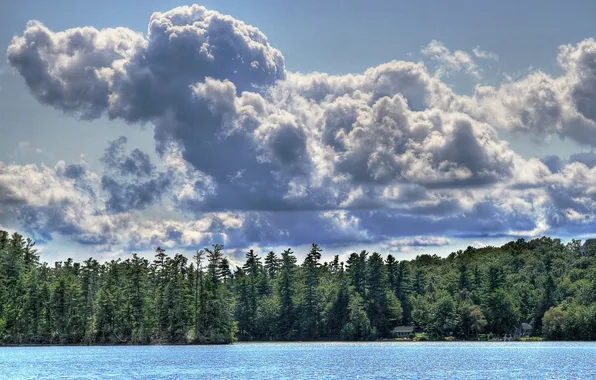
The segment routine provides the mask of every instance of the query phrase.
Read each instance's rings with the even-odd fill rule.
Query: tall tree
[[[276,278],[279,272],[280,268],[280,261],[275,253],[276,252],[270,251],[267,255],[265,259],[265,269],[270,280]]]
[[[280,308],[279,331],[281,339],[292,339],[295,335],[295,318],[296,314],[294,300],[294,291],[295,286],[294,282],[296,266],[296,258],[294,255],[292,250],[288,248],[282,254],[281,264],[278,290],[279,288]]]
[[[303,321],[303,335],[305,339],[311,340],[319,337],[320,319],[320,313],[317,289],[319,282],[319,272],[322,249],[316,244],[312,244],[311,249],[304,260],[303,267],[305,274],[305,281],[303,299],[303,308],[304,312]]]

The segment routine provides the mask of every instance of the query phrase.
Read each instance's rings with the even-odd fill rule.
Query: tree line
[[[262,257],[252,250],[247,251],[244,265],[232,266],[221,244],[199,250],[191,259],[179,253],[172,256],[159,247],[151,260],[134,254],[130,257],[101,263],[91,258],[81,263],[69,259],[49,265],[41,262],[33,241],[19,234],[0,231],[0,344],[147,344],[228,343],[238,340],[367,340],[392,338],[395,326],[418,325],[427,337],[439,339],[449,336],[470,340],[480,334],[510,334],[523,322],[532,324],[535,333],[551,339],[596,340],[596,250],[581,250],[578,240],[563,244],[559,239],[543,238],[527,241],[520,239],[499,247],[471,248],[455,252],[444,258],[425,254],[409,261],[399,260],[394,256],[365,251],[352,253],[344,263],[337,256],[323,263],[321,247],[314,243],[300,264],[291,248],[280,253],[270,252]]]

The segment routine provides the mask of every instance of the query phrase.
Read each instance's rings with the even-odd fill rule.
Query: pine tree
[[[155,260],[153,261],[154,281],[155,279],[154,287],[155,285],[154,302],[153,306],[154,308],[155,322],[157,326],[157,338],[161,340],[165,339],[165,335],[168,327],[168,314],[166,306],[166,293],[165,295],[167,280],[167,270],[166,265],[169,259],[165,252],[161,247],[157,247],[156,251]]]
[[[204,306],[199,323],[201,327],[200,332],[199,341],[207,343],[229,343],[234,339],[233,334],[233,300],[226,285],[222,283],[219,269],[223,255],[223,246],[218,244],[214,244],[211,249],[205,248],[208,263],[207,272],[207,276],[204,282],[204,291],[202,295],[204,298]]]
[[[280,261],[276,255],[273,251],[270,251],[267,255],[265,259],[265,269],[270,280],[276,278],[279,272],[280,268]]]
[[[295,335],[295,317],[296,315],[294,301],[294,275],[296,268],[296,259],[291,249],[289,248],[282,253],[282,262],[280,270],[279,283],[279,296],[281,304],[280,310],[279,329],[279,334],[282,339],[292,339]]]
[[[347,271],[351,280],[351,284],[360,295],[363,299],[366,295],[366,260],[368,253],[363,250],[360,254],[352,253],[349,257],[347,261]]]
[[[317,287],[319,283],[319,272],[322,249],[316,244],[312,244],[311,251],[307,254],[303,264],[303,268],[305,272],[305,281],[303,299],[304,314],[303,319],[303,336],[309,340],[318,338],[320,325],[320,316],[319,303],[317,291]]]

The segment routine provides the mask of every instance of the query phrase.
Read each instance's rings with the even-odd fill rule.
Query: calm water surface
[[[184,379],[189,378],[220,379],[359,378],[462,378],[468,379],[563,378],[596,378],[596,343],[541,342],[511,343],[498,342],[484,343],[388,343],[271,343],[237,344],[226,346],[164,346],[92,347],[0,347],[0,379],[35,379],[40,378],[63,379],[143,379],[147,378]]]

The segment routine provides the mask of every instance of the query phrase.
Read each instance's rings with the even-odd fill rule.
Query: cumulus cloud
[[[596,94],[596,41],[593,39],[587,39],[576,45],[567,45],[561,46],[558,60],[561,66],[566,72],[565,78],[569,97],[577,110],[583,117],[591,121],[596,121],[596,111],[594,108],[594,98]]]
[[[561,130],[564,107],[560,85],[558,81],[543,73],[537,72],[517,82],[508,82],[497,88],[486,86],[478,86],[473,97],[473,101],[467,104],[464,109],[479,119],[485,120],[491,124],[512,131],[531,135],[541,141]]]
[[[159,170],[146,152],[127,148],[126,136],[110,143],[101,160],[104,169],[93,172],[84,165],[59,163],[55,168],[1,164],[0,172],[0,221],[15,216],[28,228],[50,240],[53,234],[71,235],[80,242],[101,247],[128,244],[132,247],[153,245],[175,246],[196,245],[214,239],[236,248],[266,242],[273,244],[338,243],[388,241],[386,250],[449,244],[448,236],[537,235],[555,228],[585,228],[595,210],[591,183],[596,160],[588,155],[537,159],[520,157],[499,135],[499,129],[531,135],[541,141],[558,135],[596,146],[595,119],[590,107],[594,40],[562,47],[558,57],[565,73],[557,79],[540,72],[495,87],[477,86],[473,96],[458,95],[440,79],[456,70],[480,78],[480,71],[471,55],[433,41],[421,52],[440,67],[434,76],[423,63],[394,61],[367,69],[364,73],[336,76],[323,73],[293,73],[286,70],[283,54],[273,47],[259,29],[228,16],[196,5],[151,15],[147,37],[126,28],[102,29],[87,27],[54,32],[39,22],[30,22],[22,36],[15,37],[8,49],[8,61],[22,76],[36,100],[79,118],[109,117],[153,127],[156,151],[163,164]],[[153,206],[177,214],[178,219],[151,219],[147,210]],[[477,48],[472,51],[475,58],[497,60],[495,55]],[[428,234],[441,238],[404,238]]]
[[[41,102],[86,118],[96,118],[106,112],[112,118],[119,117],[131,122],[148,120],[161,115],[171,106],[191,94],[190,86],[208,77],[232,80],[240,91],[257,89],[285,76],[284,59],[280,52],[270,46],[265,35],[256,28],[228,16],[194,5],[190,7],[181,7],[165,13],[155,13],[151,16],[147,38],[127,28],[104,29],[100,30],[91,27],[75,28],[55,33],[38,21],[29,22],[23,36],[15,37],[8,49],[8,61],[23,76],[33,95]]]
[[[553,135],[563,138],[569,138],[581,144],[596,146],[596,113],[593,108],[596,92],[596,72],[594,64],[596,56],[596,40],[587,39],[577,44],[560,46],[558,61],[564,74],[556,78],[540,72],[533,72],[518,81],[509,81],[498,87],[478,86],[471,100],[462,98],[460,105],[462,110],[497,127],[533,136],[538,143]]]

